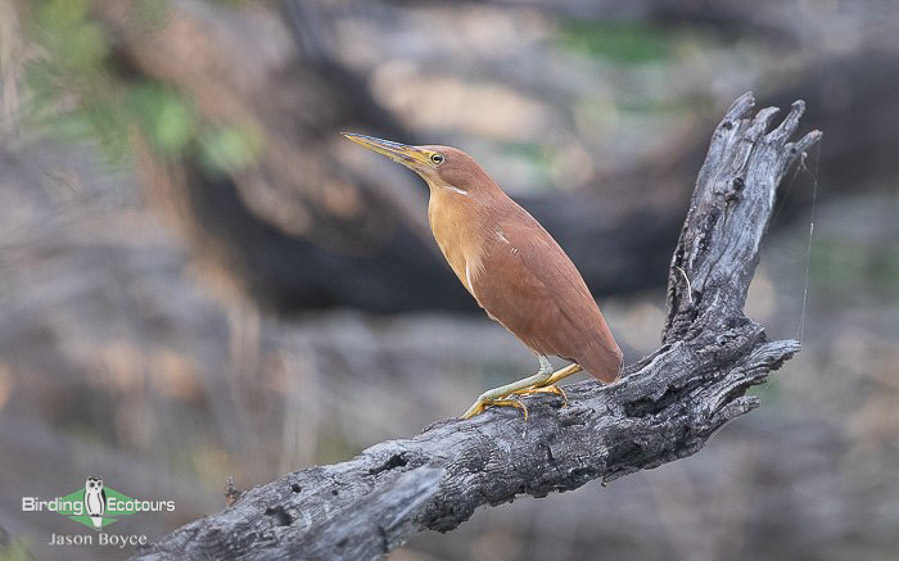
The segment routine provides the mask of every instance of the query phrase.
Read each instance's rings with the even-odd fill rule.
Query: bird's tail
[[[100,530],[102,527],[103,523],[103,519],[102,515],[91,515],[91,519],[94,527],[96,530]]]
[[[598,380],[606,384],[613,383],[617,381],[621,375],[623,354],[614,340],[610,344],[603,342],[591,346],[587,353],[577,359],[577,363],[581,365],[588,373]]]

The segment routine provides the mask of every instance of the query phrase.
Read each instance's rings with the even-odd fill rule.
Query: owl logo
[[[91,519],[94,527],[98,531],[102,528],[103,522],[103,516],[106,510],[106,494],[104,488],[102,477],[89,476],[86,481],[83,500],[85,511]]]

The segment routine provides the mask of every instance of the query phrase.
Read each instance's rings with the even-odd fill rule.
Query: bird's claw
[[[527,421],[529,413],[527,406],[521,401],[520,397],[530,396],[539,393],[549,393],[561,396],[564,406],[568,406],[568,398],[566,392],[559,386],[554,384],[543,386],[533,386],[517,390],[505,396],[494,398],[483,395],[460,417],[463,419],[468,419],[482,413],[490,406],[511,406],[522,410],[524,416],[524,420]]]
[[[484,412],[490,406],[511,406],[516,408],[522,410],[525,422],[528,418],[528,410],[524,403],[519,398],[512,396],[513,397],[492,398],[481,396],[461,417],[461,419],[468,419]]]
[[[566,393],[563,388],[555,384],[544,386],[534,386],[526,388],[513,392],[513,395],[526,396],[532,395],[538,393],[549,393],[561,396],[564,406],[568,406],[569,401]]]

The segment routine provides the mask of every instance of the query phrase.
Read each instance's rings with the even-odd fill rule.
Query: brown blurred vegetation
[[[899,16],[886,0],[560,2],[248,1],[0,0],[0,525],[42,559],[61,553],[42,545],[51,532],[72,531],[66,519],[19,512],[21,495],[69,491],[94,472],[126,494],[176,498],[175,515],[130,517],[114,528],[153,536],[220,507],[227,475],[245,488],[298,468],[346,459],[377,440],[414,433],[436,419],[459,413],[479,391],[532,370],[532,357],[513,338],[478,314],[435,250],[425,220],[426,192],[415,178],[342,142],[337,132],[348,129],[403,141],[452,143],[468,150],[561,241],[601,299],[630,362],[657,344],[666,267],[709,134],[723,107],[748,88],[773,105],[806,99],[809,125],[826,131],[824,141],[787,186],[747,311],[779,337],[803,332],[804,352],[762,390],[765,408],[734,424],[698,456],[610,485],[484,511],[453,534],[419,536],[394,559],[758,559],[895,559],[899,552],[899,438],[897,191],[899,128]],[[117,550],[66,548],[66,559],[122,558]],[[814,243],[807,252],[812,193],[818,193]]]

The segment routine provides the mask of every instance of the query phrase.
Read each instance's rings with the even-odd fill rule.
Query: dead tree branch
[[[251,490],[222,512],[186,525],[139,553],[134,559],[159,561],[173,559],[379,559],[424,528],[448,532],[469,518],[478,506],[505,503],[524,493],[540,498],[551,492],[573,490],[595,479],[607,481],[696,453],[719,427],[758,406],[758,397],[744,395],[749,386],[758,384],[800,349],[795,340],[768,341],[763,328],[742,314],[746,293],[756,267],[778,185],[795,159],[821,138],[816,130],[791,143],[805,105],[798,100],[782,124],[767,132],[777,109],[767,108],[752,116],[753,96],[747,93],[734,103],[714,133],[671,266],[668,297],[669,312],[660,349],[630,367],[622,381],[604,388],[590,381],[569,386],[567,407],[554,395],[529,399],[530,417],[526,422],[516,409],[492,409],[471,421],[444,420],[413,438],[379,443],[348,462],[303,470]]]

